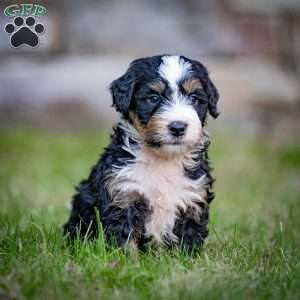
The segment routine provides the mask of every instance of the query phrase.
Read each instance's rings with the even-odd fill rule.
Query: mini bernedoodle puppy
[[[97,225],[96,210],[98,210],[106,241],[121,247],[132,243],[142,250],[148,245],[164,245],[168,247],[178,246],[188,250],[200,247],[208,234],[209,206],[214,197],[212,190],[213,180],[210,173],[208,158],[209,137],[206,128],[208,111],[215,119],[218,115],[217,104],[219,95],[205,68],[201,63],[183,56],[161,55],[134,60],[124,75],[112,82],[110,89],[113,100],[113,105],[122,117],[113,131],[111,144],[106,148],[99,161],[92,169],[88,179],[82,181],[77,188],[77,192],[73,198],[71,215],[64,227],[65,233],[71,237],[79,236],[97,237]]]

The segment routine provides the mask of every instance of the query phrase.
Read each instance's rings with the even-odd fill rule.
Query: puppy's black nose
[[[173,136],[178,137],[183,136],[185,132],[187,125],[186,123],[179,121],[172,121],[168,126],[169,131]]]

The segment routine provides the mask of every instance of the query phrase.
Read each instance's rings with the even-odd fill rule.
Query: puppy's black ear
[[[134,89],[135,79],[133,75],[130,71],[127,71],[124,75],[117,79],[112,82],[110,86],[110,89],[113,101],[113,105],[116,109],[119,112],[126,116],[128,112]]]
[[[210,79],[209,76],[208,72],[205,66],[199,62],[192,59],[192,63],[195,71],[198,75],[200,79],[204,86],[204,88],[208,98],[208,110],[212,117],[217,118],[220,113],[218,111],[217,107],[217,103],[219,99],[219,94],[215,86]]]
[[[218,117],[220,113],[218,111],[217,107],[217,103],[219,99],[219,94],[215,86],[209,78],[207,76],[206,88],[206,92],[208,96],[208,110],[211,115],[213,118],[217,118]]]

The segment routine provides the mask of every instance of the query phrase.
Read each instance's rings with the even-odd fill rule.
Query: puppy
[[[107,242],[113,242],[120,247],[130,243],[143,250],[148,245],[164,245],[168,247],[176,246],[189,250],[202,246],[204,240],[208,234],[209,203],[215,198],[212,191],[213,179],[210,174],[208,155],[209,138],[206,127],[208,113],[214,118],[218,117],[217,104],[219,95],[205,68],[201,63],[183,56],[159,55],[134,60],[124,75],[112,82],[110,89],[115,109],[120,113],[121,117],[111,136],[111,143],[105,150],[97,164],[93,167],[88,178],[81,182],[73,199],[71,215],[64,227],[65,233],[72,238],[76,235],[94,237],[98,234],[96,211],[98,211]]]

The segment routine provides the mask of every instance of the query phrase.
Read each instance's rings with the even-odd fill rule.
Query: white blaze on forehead
[[[170,86],[173,90],[176,90],[178,86],[177,87],[178,82],[186,76],[191,70],[191,64],[178,56],[163,56],[161,65],[159,67],[159,74],[166,80],[167,80]]]
[[[187,123],[191,125],[189,126],[199,126],[200,121],[196,112],[194,108],[190,105],[186,104],[182,101],[177,101],[166,107],[166,108],[162,114],[162,118],[164,118],[167,122],[178,121],[186,122]]]

